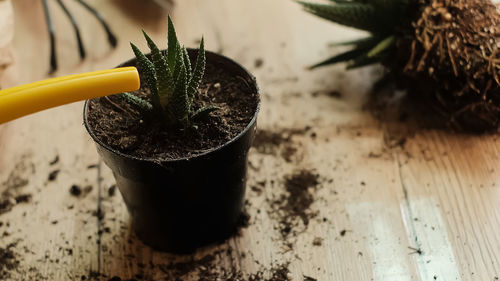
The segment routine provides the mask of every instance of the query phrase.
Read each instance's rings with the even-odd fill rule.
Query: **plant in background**
[[[395,45],[398,27],[405,24],[405,14],[404,12],[409,0],[384,0],[364,1],[360,0],[356,1],[332,0],[333,4],[327,4],[311,3],[299,1],[306,11],[323,18],[343,25],[370,32],[371,36],[362,39],[341,43],[337,45],[354,46],[351,50],[329,58],[311,67],[314,68],[341,62],[348,62],[347,69],[359,67],[379,62],[386,56],[390,54]]]
[[[330,3],[312,3],[299,1],[306,11],[325,19],[347,26],[367,31],[372,35],[366,38],[339,44],[353,48],[312,66],[312,68],[347,61],[347,68],[354,68],[380,62],[388,69],[385,81],[394,81],[401,87],[407,89],[410,96],[434,109],[443,116],[456,128],[473,131],[497,130],[500,125],[500,56],[498,36],[500,29],[500,15],[491,0],[329,0]]]
[[[218,108],[214,106],[202,107],[194,111],[193,100],[198,93],[198,89],[204,74],[206,61],[205,60],[204,40],[202,38],[194,66],[191,65],[190,59],[186,48],[179,43],[171,18],[169,16],[168,21],[168,47],[166,51],[162,52],[148,35],[143,31],[144,36],[151,51],[151,59],[145,56],[135,45],[130,43],[137,60],[138,67],[150,91],[150,98],[151,102],[145,100],[130,93],[123,93],[122,97],[142,110],[153,114],[158,117],[163,118],[170,125],[180,125],[184,127],[194,126],[193,123],[196,119],[206,115],[210,112]]]

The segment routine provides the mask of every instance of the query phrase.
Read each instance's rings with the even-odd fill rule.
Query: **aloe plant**
[[[374,0],[370,1],[360,0],[329,0],[332,4],[316,3],[297,1],[308,12],[324,19],[346,26],[347,26],[372,33],[369,37],[337,44],[342,45],[352,46],[352,49],[329,58],[312,66],[312,68],[343,62],[347,62],[347,68],[350,69],[380,62],[391,52],[397,42],[398,30],[405,21],[405,15],[404,11],[408,6],[408,0]]]
[[[163,53],[145,31],[142,31],[151,52],[150,59],[137,47],[131,42],[131,46],[137,60],[137,65],[150,92],[150,102],[136,96],[130,93],[123,93],[121,96],[129,102],[142,110],[156,115],[164,119],[167,123],[175,125],[181,125],[185,127],[192,126],[194,121],[202,116],[204,116],[218,107],[210,106],[204,107],[194,110],[193,101],[198,93],[198,88],[204,75],[206,62],[204,46],[204,40],[202,37],[196,61],[193,67],[191,64],[190,59],[186,48],[179,43],[173,23],[170,17],[168,17],[168,46],[166,51]]]
[[[404,89],[418,101],[424,102],[437,113],[436,121],[444,117],[446,122],[455,129],[479,132],[491,130],[496,131],[500,128],[500,100],[498,94],[500,90],[500,55],[497,35],[500,19],[498,7],[490,0],[325,0],[321,3],[297,1],[306,11],[329,21],[369,32],[370,36],[366,38],[339,44],[353,47],[351,49],[312,66],[312,68],[346,61],[348,69],[380,62],[386,69],[386,75],[374,86],[378,88],[389,83]]]

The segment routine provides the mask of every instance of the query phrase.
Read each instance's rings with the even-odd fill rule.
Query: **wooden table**
[[[500,276],[500,156],[498,136],[471,136],[431,130],[409,130],[405,124],[379,121],[362,107],[378,69],[369,68],[348,72],[337,66],[311,72],[304,67],[328,55],[327,43],[357,37],[359,33],[332,25],[302,12],[296,2],[285,0],[178,0],[172,13],[181,41],[193,48],[203,33],[208,48],[234,58],[255,74],[262,90],[262,108],[259,119],[260,143],[251,150],[246,209],[252,218],[241,234],[223,244],[204,248],[191,256],[176,256],[155,251],[141,243],[132,233],[127,212],[119,192],[113,193],[114,182],[110,170],[99,160],[93,144],[82,125],[82,102],[43,112],[0,126],[0,188],[11,209],[0,215],[0,257],[5,261],[1,271],[5,280],[68,280],[99,279],[176,280],[196,280],[199,274],[211,281],[241,274],[246,280],[250,274],[282,276],[291,280],[373,280],[378,281],[433,280],[498,280]],[[51,1],[57,34],[57,50],[60,61],[60,75],[113,67],[132,56],[128,41],[145,48],[140,29],[144,29],[165,46],[166,12],[130,0],[96,1],[89,1],[105,15],[120,38],[118,49],[111,50],[98,23],[74,2],[66,1],[81,25],[84,42],[88,49],[88,58],[80,63],[72,28],[60,10]],[[49,45],[40,1],[17,0],[13,2],[16,18],[14,66],[9,69],[6,87],[47,78]],[[319,185],[310,187],[304,194],[311,199],[309,207],[300,211],[310,220],[306,227],[300,217],[287,217],[282,202],[293,202],[285,184],[302,172],[318,176]],[[78,197],[70,194],[71,185],[78,185],[84,192]],[[291,224],[286,235],[283,223]]]

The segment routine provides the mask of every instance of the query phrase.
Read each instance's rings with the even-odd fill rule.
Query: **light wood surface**
[[[6,67],[12,63],[11,43],[13,38],[13,33],[14,29],[13,22],[13,12],[11,2],[10,0],[1,0],[0,3],[0,90],[2,87],[2,77]]]
[[[379,69],[369,68],[348,72],[337,66],[310,72],[304,67],[330,54],[327,43],[357,37],[359,33],[329,24],[304,13],[292,0],[179,0],[171,12],[181,41],[192,48],[203,33],[208,49],[236,59],[256,75],[262,93],[262,108],[258,121],[260,130],[268,132],[289,132],[309,126],[307,133],[291,134],[289,142],[265,151],[251,148],[246,208],[251,217],[249,226],[243,229],[241,235],[219,245],[207,247],[190,256],[176,256],[155,251],[138,241],[130,229],[127,211],[119,193],[110,196],[108,190],[114,183],[110,170],[100,162],[92,142],[82,126],[82,104],[78,103],[46,111],[0,126],[0,189],[5,190],[16,178],[23,186],[8,190],[16,195],[30,193],[32,202],[15,204],[11,211],[0,215],[1,248],[17,242],[13,249],[20,263],[7,280],[81,280],[82,276],[106,280],[114,276],[148,280],[174,280],[176,274],[168,265],[175,262],[196,260],[216,252],[215,262],[209,265],[222,277],[224,272],[242,272],[246,277],[262,270],[268,278],[273,266],[288,265],[290,280],[346,280],[404,281],[409,280],[498,280],[500,276],[500,160],[498,136],[470,136],[430,130],[407,130],[404,124],[379,121],[363,108],[364,100]],[[144,29],[165,47],[166,13],[146,4],[142,7],[133,1],[94,1],[87,1],[96,6],[108,20],[120,39],[118,49],[111,50],[98,23],[73,1],[66,1],[81,26],[89,57],[83,62],[79,61],[74,35],[63,13],[50,1],[57,32],[57,49],[61,70],[55,74],[60,75],[113,67],[132,56],[128,40],[145,47],[140,31]],[[35,81],[46,77],[49,68],[47,35],[40,1],[16,0],[14,4],[16,20],[14,43],[15,65],[8,70],[8,86]],[[314,200],[308,212],[317,214],[305,228],[300,221],[292,230],[298,233],[284,242],[279,231],[280,216],[271,203],[286,194],[283,179],[302,169],[319,174],[320,185],[312,190]],[[68,190],[75,184],[81,187],[91,186],[86,195],[72,196]],[[206,270],[199,265],[182,280],[197,280],[197,272]],[[54,181],[48,181],[48,175],[55,170],[61,170]],[[284,159],[281,152],[295,149],[291,156]],[[101,221],[96,214],[98,209],[105,213]],[[261,193],[257,187],[266,181]],[[341,97],[330,95],[337,90]],[[57,155],[58,163],[50,165]]]

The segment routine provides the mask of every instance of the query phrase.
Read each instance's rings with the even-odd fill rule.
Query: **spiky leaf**
[[[168,41],[167,58],[168,64],[172,73],[173,73],[176,66],[177,58],[178,54],[180,50],[180,46],[176,33],[175,28],[171,19],[169,15],[168,18]]]
[[[137,59],[139,70],[144,74],[143,77],[145,78],[147,86],[150,88],[151,94],[152,104],[155,111],[161,111],[162,108],[160,102],[157,85],[157,81],[155,69],[153,63],[132,43],[130,43],[134,53]]]
[[[174,80],[166,59],[152,39],[143,31],[144,36],[151,51],[151,55],[152,59],[154,65],[157,78],[157,84],[158,92],[160,99],[160,103],[165,107],[168,103],[168,102],[173,90]]]
[[[194,96],[203,78],[206,65],[206,61],[204,45],[204,38],[202,37],[200,44],[200,45],[192,76],[188,86],[188,93],[191,97]]]
[[[390,36],[381,41],[367,53],[367,57],[372,58],[370,57],[375,57],[379,55],[391,47],[395,45],[396,40],[395,36]]]
[[[340,3],[334,5],[315,3],[313,3],[298,1],[303,6],[305,10],[319,17],[344,25],[367,31],[377,31],[383,29],[383,27],[379,26],[378,15],[374,6],[370,4],[352,2]]]
[[[171,103],[169,103],[170,113],[171,111],[177,120],[185,125],[187,124],[189,116],[190,109],[188,97],[187,92],[187,77],[186,70],[184,64],[180,63],[179,66],[179,74],[176,80],[175,87],[174,91],[171,98]]]
[[[127,92],[120,94],[119,96],[126,100],[129,103],[137,107],[141,110],[147,112],[151,111],[153,110],[153,106],[148,102],[147,101],[132,94]]]
[[[207,106],[199,109],[194,112],[191,118],[194,120],[199,119],[201,119],[207,117],[209,113],[217,110],[220,109],[219,107],[215,106]]]
[[[359,47],[360,46],[373,45],[374,43],[375,42],[381,40],[378,38],[373,36],[369,36],[371,37],[368,37],[346,41],[341,42],[329,43],[328,46],[332,47],[343,46],[347,46],[354,45]]]
[[[176,66],[173,73],[175,81],[176,84],[180,73],[181,68],[185,68],[184,60],[184,56],[182,50],[179,49],[179,52],[176,52],[176,57],[175,62]]]
[[[363,55],[348,63],[348,64],[346,68],[347,69],[349,70],[366,66],[377,63],[379,63],[381,59],[381,56],[367,57],[369,56]]]
[[[189,82],[191,78],[192,73],[192,69],[190,59],[186,48],[184,47],[182,48],[183,56],[183,60],[186,68],[187,76],[187,81]]]
[[[362,48],[360,49],[356,49],[345,52],[332,57],[314,65],[310,67],[310,69],[314,69],[315,68],[338,63],[352,60],[364,54],[367,50],[368,49]]]

